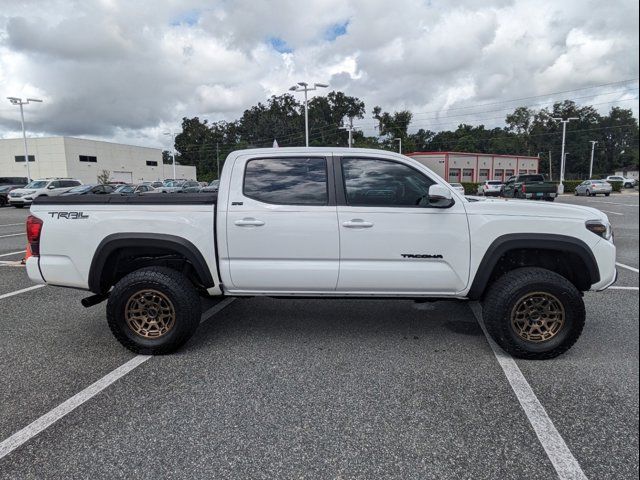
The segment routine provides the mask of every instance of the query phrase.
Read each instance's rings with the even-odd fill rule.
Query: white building
[[[85,183],[96,183],[98,175],[108,170],[111,181],[123,181],[129,183],[162,180],[173,177],[172,165],[164,165],[162,161],[162,149],[126,145],[108,142],[68,137],[27,138],[30,174],[32,179],[55,177],[65,177],[78,179]],[[0,177],[28,177],[24,154],[23,138],[16,139],[0,139]],[[196,167],[176,165],[176,178],[196,180]]]

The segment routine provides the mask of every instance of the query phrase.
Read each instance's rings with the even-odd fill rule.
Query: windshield
[[[164,186],[169,187],[176,187],[180,185],[180,182],[174,181],[166,181],[164,184]]]
[[[10,191],[8,190],[12,187],[10,186],[0,186],[0,192],[3,192]]]
[[[44,188],[47,184],[49,182],[45,181],[32,181],[27,185],[23,188],[28,188],[37,189]]]
[[[115,192],[120,193],[132,193],[134,190],[135,189],[131,186],[127,185],[121,185],[115,189]]]
[[[71,193],[79,193],[87,191],[94,187],[92,186],[94,185],[83,185],[72,188],[67,192]]]
[[[218,187],[220,182],[219,180],[214,180],[208,185],[214,187]]]

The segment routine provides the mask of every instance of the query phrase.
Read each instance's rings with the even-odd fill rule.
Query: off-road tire
[[[111,291],[107,305],[107,319],[109,327],[116,338],[123,346],[135,353],[149,355],[161,355],[171,353],[183,345],[195,332],[199,324],[201,316],[201,307],[200,298],[191,282],[182,274],[172,269],[165,267],[147,267],[135,271],[122,278]],[[170,302],[174,312],[174,321],[170,330],[157,338],[148,338],[137,333],[130,327],[127,321],[125,311],[130,300],[136,293],[148,290],[160,292]]]
[[[557,273],[537,267],[527,267],[510,271],[499,278],[491,285],[482,302],[484,323],[489,334],[500,347],[515,357],[526,359],[548,359],[556,357],[569,350],[581,335],[585,322],[585,306],[580,293],[572,283]],[[523,339],[512,326],[512,313],[518,301],[528,294],[534,292],[543,292],[551,295],[559,301],[564,309],[564,323],[554,336],[544,341],[534,342]]]

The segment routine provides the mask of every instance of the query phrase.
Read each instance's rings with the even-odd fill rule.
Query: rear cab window
[[[324,157],[288,157],[284,158],[271,158],[253,159],[246,162],[243,183],[243,196],[265,203],[283,205],[314,205],[321,206],[328,205],[328,183],[327,162]]]

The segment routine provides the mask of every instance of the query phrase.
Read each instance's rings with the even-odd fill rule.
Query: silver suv
[[[19,208],[30,205],[35,198],[42,196],[56,196],[66,192],[72,188],[83,184],[81,181],[75,179],[57,178],[52,179],[34,180],[22,188],[12,190],[9,194],[9,204]]]

